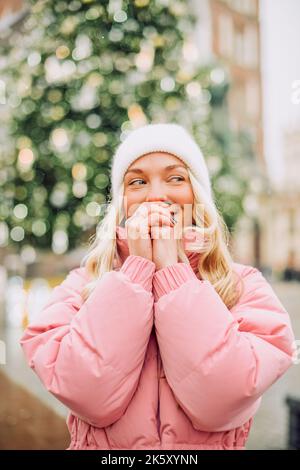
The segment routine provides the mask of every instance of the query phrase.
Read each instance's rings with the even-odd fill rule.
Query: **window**
[[[255,27],[251,26],[246,26],[244,34],[244,59],[245,65],[249,66],[250,67],[256,67],[258,64],[258,39],[257,35],[258,33]]]
[[[250,80],[246,82],[246,87],[245,91],[246,97],[246,110],[247,114],[251,120],[257,119],[260,111],[259,92],[259,86],[257,81],[255,80]]]
[[[242,30],[237,30],[235,34],[235,45],[234,43],[235,49],[235,58],[237,63],[242,65],[244,62],[244,38]]]
[[[232,19],[230,15],[224,14],[220,14],[219,19],[219,49],[222,55],[228,58],[231,58],[233,54],[233,28]]]

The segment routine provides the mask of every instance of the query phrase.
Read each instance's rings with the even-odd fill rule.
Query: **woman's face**
[[[193,222],[192,214],[193,202],[194,198],[191,184],[186,166],[180,159],[168,153],[162,152],[151,152],[135,160],[128,169],[124,177],[124,205],[126,218],[130,217],[142,202],[156,202],[169,201],[182,210],[184,226],[189,225]]]

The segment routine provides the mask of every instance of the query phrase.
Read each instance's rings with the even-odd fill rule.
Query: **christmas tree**
[[[234,135],[227,125],[226,95],[229,84],[225,74],[218,64],[201,66],[196,56],[191,34],[195,26],[195,16],[189,12],[189,3],[183,0],[94,1],[90,0],[54,1],[32,1],[31,10],[21,25],[1,46],[1,74],[6,83],[10,118],[8,126],[12,146],[4,146],[2,150],[1,167],[0,224],[8,230],[7,243],[15,246],[16,250],[28,245],[42,249],[51,249],[56,253],[63,253],[85,242],[101,218],[110,190],[110,164],[115,148],[132,128],[151,122],[178,122],[190,130],[205,155],[210,171],[217,204],[231,231],[243,209],[243,200],[247,187],[247,161],[251,162],[251,147],[245,137]]]

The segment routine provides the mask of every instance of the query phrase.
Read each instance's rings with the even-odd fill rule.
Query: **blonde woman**
[[[292,364],[294,336],[289,315],[258,268],[234,262],[228,248],[228,232],[214,202],[208,171],[201,151],[189,133],[181,125],[161,123],[143,126],[131,132],[119,146],[112,161],[112,197],[89,250],[78,268],[73,269],[62,283],[54,289],[50,299],[36,321],[28,326],[20,340],[29,364],[49,391],[70,409],[67,422],[71,438],[70,449],[244,449],[253,419],[264,393]]]

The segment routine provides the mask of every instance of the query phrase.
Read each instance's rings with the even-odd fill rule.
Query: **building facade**
[[[251,139],[254,156],[254,164],[249,175],[251,192],[247,197],[245,203],[245,214],[238,223],[232,241],[232,247],[235,257],[238,261],[263,267],[261,239],[262,226],[265,220],[260,213],[261,209],[258,200],[270,198],[270,193],[266,161],[264,153],[263,122],[263,105],[261,67],[260,10],[259,0],[192,0],[191,5],[198,19],[193,38],[199,51],[199,59],[201,63],[210,63],[215,61],[221,64],[227,74],[230,85],[227,100],[229,114],[230,126],[234,131],[246,133]]]
[[[260,171],[266,172],[263,141],[263,130],[262,87],[260,57],[260,33],[259,10],[259,0],[200,0],[202,1],[192,0],[192,7],[198,18],[198,24],[194,35],[194,39],[197,45],[201,62],[208,62],[215,58],[223,65],[228,74],[231,85],[228,95],[228,104],[232,130],[245,131],[251,136]]]

